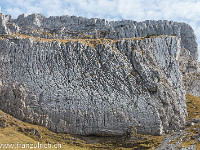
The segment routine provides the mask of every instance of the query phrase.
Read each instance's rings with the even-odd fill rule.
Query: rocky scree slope
[[[70,16],[54,17],[46,18],[41,15],[35,14],[28,16],[22,15],[15,19],[10,16],[5,16],[1,13],[0,22],[1,33],[0,48],[0,108],[4,111],[22,120],[32,123],[42,125],[54,131],[86,135],[118,135],[125,134],[131,127],[135,127],[139,133],[148,134],[159,135],[170,130],[179,130],[184,124],[187,113],[185,99],[185,92],[182,82],[182,76],[181,72],[186,73],[196,72],[198,70],[197,63],[197,46],[196,39],[191,27],[183,23],[170,22],[166,21],[147,21],[138,23],[131,21],[108,22],[100,19],[89,19],[78,17]],[[130,38],[146,35],[146,33],[163,34],[175,34],[178,36],[156,36],[149,38]],[[188,60],[183,60],[187,51],[188,56]],[[189,65],[189,60],[192,65]]]

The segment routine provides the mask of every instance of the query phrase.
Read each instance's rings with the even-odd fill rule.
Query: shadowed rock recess
[[[133,127],[137,128],[137,132],[145,134],[159,135],[170,130],[178,130],[184,125],[187,114],[185,98],[185,90],[182,80],[182,74],[194,73],[198,71],[198,55],[196,38],[193,31],[188,24],[169,21],[146,21],[142,22],[128,21],[107,21],[103,19],[89,19],[81,17],[70,16],[52,17],[47,18],[40,14],[24,15],[20,15],[17,19],[13,19],[10,15],[4,16],[1,12],[0,19],[0,109],[24,121],[44,126],[54,131],[74,134],[89,135],[121,135],[126,133]],[[148,38],[144,38],[147,34],[154,35]]]

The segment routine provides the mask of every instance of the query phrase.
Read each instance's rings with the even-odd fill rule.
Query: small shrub
[[[97,39],[97,37],[94,33],[93,38],[93,39]]]
[[[150,34],[148,33],[145,38],[150,38]]]

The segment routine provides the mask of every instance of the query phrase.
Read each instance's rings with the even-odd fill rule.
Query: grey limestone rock
[[[7,35],[9,33],[6,25],[5,16],[4,16],[2,12],[1,14],[1,8],[0,10],[0,35]]]
[[[15,20],[9,15],[5,16],[0,13],[0,29],[1,35],[7,34],[9,36],[0,38],[0,109],[22,120],[32,123],[42,125],[54,131],[76,134],[89,135],[122,135],[133,126],[136,128],[139,133],[148,134],[159,135],[169,130],[179,130],[184,125],[187,114],[185,99],[185,91],[198,95],[199,84],[190,82],[185,77],[198,72],[198,54],[196,37],[191,27],[187,24],[170,21],[152,21],[150,20],[139,22],[129,20],[117,21],[108,21],[96,18],[89,19],[81,17],[71,16],[57,16],[47,18],[41,14],[21,15]],[[92,46],[87,43],[83,42],[83,39],[96,39],[101,40],[101,43]],[[81,39],[76,42],[73,40],[66,42],[57,39]],[[154,35],[150,38],[144,38],[147,34]],[[189,89],[190,85],[195,86],[194,90]],[[182,78],[182,73],[184,75],[184,81]],[[50,41],[46,39],[55,39]],[[23,38],[19,36],[23,34]]]
[[[52,42],[44,41],[35,41],[30,38],[22,39],[18,37],[10,37],[0,40],[0,76],[2,84],[0,87],[0,108],[4,111],[20,119],[45,126],[54,131],[86,135],[120,135],[125,134],[130,127],[135,126],[139,133],[148,134],[159,135],[170,129],[175,130],[179,130],[184,124],[187,113],[185,99],[185,92],[182,85],[182,76],[178,66],[177,56],[180,50],[180,43],[179,38],[172,36],[162,36],[160,37],[148,38],[135,40],[127,39],[109,43],[105,41],[95,47],[91,47],[80,42],[73,42],[63,43],[56,41]]]
[[[183,82],[186,90],[188,94],[194,95],[195,96],[200,97],[200,72],[197,72],[193,73],[185,74],[183,77]]]
[[[15,33],[20,33],[28,35],[38,36],[46,38],[94,38],[92,37],[101,38],[106,38],[117,39],[137,37],[144,37],[148,34],[153,35],[177,35],[180,39],[181,45],[181,53],[187,52],[188,55],[186,60],[185,54],[180,55],[180,64],[182,71],[187,73],[196,71],[198,67],[197,68],[198,57],[197,42],[196,37],[193,30],[188,24],[164,20],[155,21],[151,20],[147,20],[142,22],[138,22],[129,20],[117,21],[108,21],[104,19],[94,18],[88,19],[83,17],[69,16],[56,16],[47,18],[41,14],[37,14],[27,15],[24,14],[15,19],[7,17],[6,21],[8,30]],[[47,33],[51,33],[53,35],[45,34]]]

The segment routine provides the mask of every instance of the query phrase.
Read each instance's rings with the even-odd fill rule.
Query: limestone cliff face
[[[199,71],[192,73],[190,73],[183,75],[183,80],[184,78],[183,82],[186,90],[188,94],[195,95],[193,96],[200,97],[200,69]]]
[[[1,13],[1,9],[0,12],[0,35],[7,35],[8,34],[8,30],[6,24],[5,16]]]
[[[89,19],[81,17],[71,16],[59,16],[46,18],[46,17],[40,14],[27,15],[24,14],[13,20],[11,16],[6,16],[6,21],[8,29],[11,32],[37,36],[47,38],[100,38],[117,39],[137,37],[144,37],[148,34],[153,35],[177,35],[180,39],[181,49],[179,57],[179,64],[181,71],[185,73],[189,73],[197,71],[198,66],[197,62],[198,58],[197,42],[196,37],[192,28],[188,25],[184,23],[180,23],[171,21],[154,21],[150,20],[139,22],[129,20],[117,21],[106,21],[105,19],[101,19],[95,18]],[[52,34],[46,34],[50,32]]]
[[[140,133],[151,134],[159,134],[169,129],[178,129],[184,124],[186,115],[185,96],[185,92],[182,87],[181,76],[176,58],[179,50],[177,37],[168,37],[165,36],[140,40],[121,40],[116,43],[109,44],[105,42],[93,48],[84,44],[70,42],[65,44],[58,42],[48,42],[42,41],[38,42],[34,42],[29,39],[9,38],[0,40],[0,53],[1,59],[0,64],[0,68],[2,83],[0,97],[1,109],[23,120],[43,125],[58,132],[64,132],[76,134],[124,134],[129,127],[135,126]]]
[[[20,119],[45,126],[54,131],[86,135],[118,135],[125,134],[127,130],[134,126],[139,133],[159,135],[168,130],[179,130],[184,124],[187,113],[185,99],[185,92],[182,80],[182,72],[196,72],[197,46],[195,36],[191,28],[187,24],[164,21],[147,21],[138,23],[133,21],[127,21],[109,22],[99,19],[87,19],[79,17],[70,17],[66,16],[45,18],[43,15],[34,14],[29,16],[23,15],[14,20],[10,15],[5,17],[7,31],[9,35],[1,37],[0,42],[0,109]],[[146,36],[147,33],[154,34],[167,34],[168,36],[156,36],[149,38],[131,38],[134,37]],[[195,63],[190,67],[183,67],[190,60]],[[188,54],[188,58],[183,62],[184,52]],[[169,36],[174,33],[178,36]],[[105,39],[99,39],[102,35]],[[180,72],[179,66],[183,68]],[[65,39],[68,37],[72,39]]]

